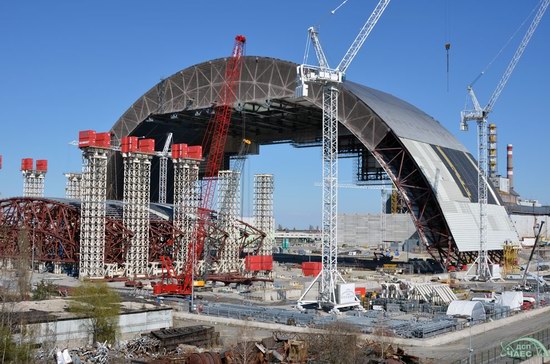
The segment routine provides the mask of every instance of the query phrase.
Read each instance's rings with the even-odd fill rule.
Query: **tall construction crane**
[[[166,203],[167,187],[167,167],[170,147],[172,140],[173,133],[169,133],[167,137],[162,151],[160,156],[159,169],[159,200],[158,202],[163,204]]]
[[[322,124],[323,136],[322,141],[323,165],[322,246],[322,269],[318,276],[312,281],[298,302],[299,308],[306,304],[317,303],[319,308],[330,310],[338,310],[339,308],[359,306],[359,302],[355,300],[342,303],[337,297],[337,283],[346,283],[337,270],[337,191],[338,167],[337,163],[338,153],[338,98],[339,94],[338,85],[342,83],[346,72],[348,68],[391,0],[380,0],[373,12],[361,29],[343,58],[335,69],[330,68],[318,37],[318,32],[315,27],[310,27],[308,31],[310,41],[314,48],[319,65],[315,66],[303,64],[297,67],[298,78],[296,92],[296,97],[307,97],[309,84],[313,83],[321,85],[323,89],[322,101],[323,117]],[[316,282],[320,282],[317,300],[312,302],[303,300]]]
[[[206,222],[209,218],[213,203],[218,173],[222,164],[225,147],[234,104],[237,92],[236,87],[237,83],[240,78],[241,66],[245,48],[246,38],[242,35],[236,35],[232,53],[227,62],[224,77],[224,82],[220,91],[221,98],[220,102],[214,109],[208,124],[202,145],[204,150],[208,151],[200,204],[198,212],[199,217],[195,240],[187,243],[191,245],[188,250],[188,256],[181,279],[181,293],[186,294],[192,294],[194,273],[194,262],[199,259],[203,250],[207,233]]]
[[[475,278],[479,280],[486,281],[492,278],[489,268],[489,261],[487,247],[487,180],[488,176],[487,169],[487,152],[488,148],[487,131],[487,122],[488,116],[492,111],[496,102],[501,94],[524,51],[537,27],[549,4],[550,0],[542,0],[534,17],[522,40],[486,106],[482,108],[473,89],[473,84],[483,75],[483,71],[467,88],[473,106],[473,110],[465,110],[461,112],[461,117],[460,128],[463,132],[468,130],[468,122],[475,121],[478,127],[478,200],[480,215],[480,222],[479,226],[480,236],[480,242],[477,259],[472,266],[476,265],[476,271]],[[468,271],[467,275],[471,275]]]

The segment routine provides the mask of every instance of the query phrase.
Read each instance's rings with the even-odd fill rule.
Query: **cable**
[[[487,65],[470,84],[469,86],[473,86],[486,72],[492,65],[501,54],[511,41],[517,34],[524,25],[529,18],[531,18],[532,15],[539,6],[539,4],[537,4],[523,21],[520,25],[506,42],[498,52],[496,55]]]

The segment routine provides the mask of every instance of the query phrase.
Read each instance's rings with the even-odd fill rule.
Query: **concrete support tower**
[[[231,170],[219,171],[218,184],[218,226],[221,231],[225,231],[229,235],[220,253],[220,259],[216,268],[216,273],[230,273],[238,272],[242,269],[243,265],[239,257],[239,240],[238,231],[236,228],[236,220],[240,214],[240,172]]]
[[[138,141],[137,137],[124,137],[121,142],[121,148],[124,166],[123,221],[126,228],[130,230],[133,234],[130,240],[130,244],[126,255],[125,268],[126,275],[130,277],[143,276],[147,274],[149,259],[149,212],[150,190],[150,174],[152,154],[154,153],[154,139],[142,139]]]
[[[79,132],[79,145],[83,153],[83,167],[81,191],[80,243],[80,260],[79,275],[81,279],[89,277],[94,278],[104,277],[105,218],[106,210],[106,184],[108,155],[110,148],[110,133],[96,133],[91,130]]]
[[[255,227],[266,234],[262,246],[258,255],[267,256],[271,256],[274,243],[275,226],[273,212],[274,179],[272,174],[258,174],[254,176],[254,221]]]
[[[66,198],[70,199],[74,199],[81,200],[81,193],[82,173],[66,173],[64,174],[67,179],[66,183],[65,192]]]
[[[183,234],[176,242],[176,250],[175,255],[177,272],[181,272],[185,265],[190,252],[189,249],[190,244],[195,241],[195,227],[199,198],[198,189],[199,159],[190,159],[188,151],[188,146],[185,144],[172,144],[172,159],[174,167],[174,214],[173,218],[174,224]]]

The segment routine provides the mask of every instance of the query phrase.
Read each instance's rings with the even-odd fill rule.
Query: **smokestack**
[[[507,177],[509,181],[509,188],[511,192],[513,189],[513,148],[512,144],[508,144],[507,147]]]

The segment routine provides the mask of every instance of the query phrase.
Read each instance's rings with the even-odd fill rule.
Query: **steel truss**
[[[82,187],[81,217],[80,222],[81,226],[80,243],[80,262],[79,274],[80,278],[93,277],[102,277],[105,275],[104,266],[105,236],[105,210],[107,159],[108,150],[95,148],[83,148],[83,164]]]
[[[74,199],[81,200],[81,193],[82,173],[64,173],[65,177],[67,178],[65,190],[65,197],[69,199]]]
[[[176,272],[179,274],[185,266],[187,258],[189,255],[188,247],[195,240],[195,229],[199,199],[198,186],[199,165],[200,161],[194,159],[180,158],[173,159],[174,171],[174,207],[173,218],[174,226],[183,233],[175,242]]]
[[[130,244],[126,257],[125,268],[127,276],[142,276],[147,274],[149,261],[149,223],[150,177],[151,163],[152,155],[141,153],[123,153],[124,169],[124,195],[123,216],[124,226],[134,234],[129,238]]]

